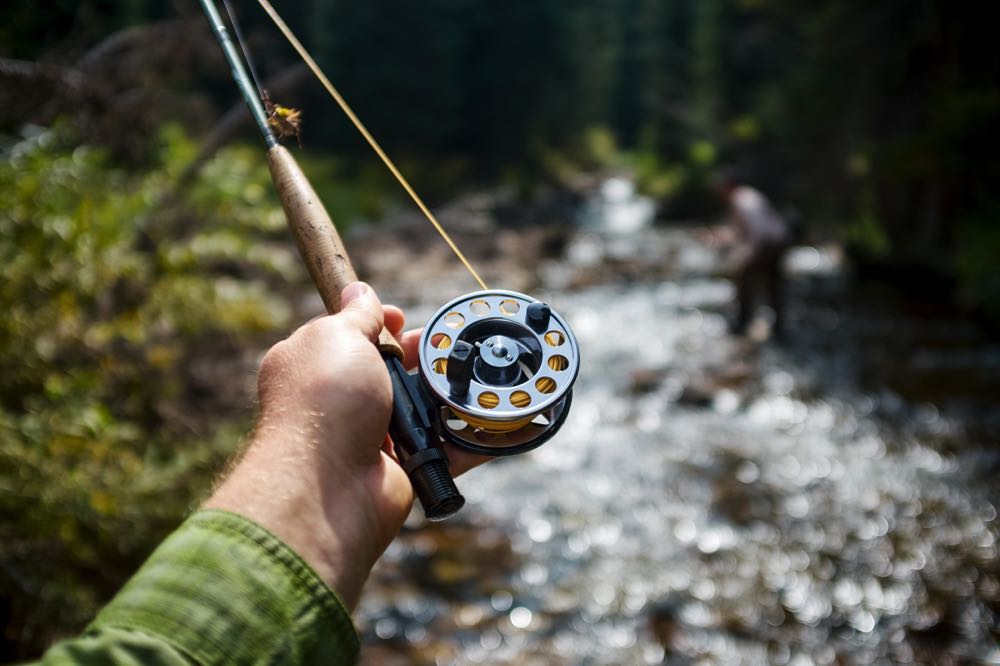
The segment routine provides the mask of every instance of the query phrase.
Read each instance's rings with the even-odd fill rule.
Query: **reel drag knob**
[[[420,340],[420,374],[428,394],[437,405],[438,429],[443,438],[462,448],[481,454],[496,456],[520,453],[538,447],[558,431],[568,414],[572,390],[579,368],[579,347],[567,323],[547,305],[529,296],[512,291],[490,290],[467,294],[446,304],[429,321]]]

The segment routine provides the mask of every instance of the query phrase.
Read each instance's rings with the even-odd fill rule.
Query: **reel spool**
[[[547,305],[529,296],[511,291],[490,290],[470,293],[447,303],[429,320],[419,341],[419,371],[427,392],[436,406],[437,429],[441,436],[455,445],[479,454],[497,456],[518,454],[539,446],[556,433],[568,414],[573,386],[579,370],[579,348],[573,333],[564,320]]]

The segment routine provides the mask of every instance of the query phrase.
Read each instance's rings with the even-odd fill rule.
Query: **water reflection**
[[[977,439],[965,415],[859,383],[856,346],[849,340],[830,342],[827,331],[848,325],[834,298],[823,300],[825,278],[839,282],[840,258],[836,251],[814,247],[792,254],[789,265],[811,291],[790,313],[803,331],[793,348],[753,347],[726,335],[723,311],[732,296],[729,282],[713,276],[713,256],[686,232],[653,229],[645,221],[628,237],[592,224],[569,245],[569,260],[546,296],[573,324],[586,358],[575,393],[573,414],[556,440],[532,453],[476,469],[460,482],[469,502],[457,522],[422,527],[415,519],[375,570],[358,616],[370,663],[384,663],[392,654],[417,663],[754,663],[999,662],[996,613],[1000,610],[997,499],[988,471],[1000,462],[990,439]],[[614,261],[617,244],[629,238],[639,262],[650,247],[660,252],[658,274],[630,284],[587,284],[572,274]],[[584,285],[565,293],[565,282]]]

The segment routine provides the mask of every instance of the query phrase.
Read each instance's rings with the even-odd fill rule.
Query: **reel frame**
[[[507,290],[485,290],[468,293],[445,304],[428,321],[419,342],[419,371],[427,396],[436,404],[435,425],[441,437],[459,447],[481,455],[496,456],[515,455],[536,448],[556,434],[568,415],[574,385],[580,366],[579,346],[568,324],[545,304],[527,295]]]

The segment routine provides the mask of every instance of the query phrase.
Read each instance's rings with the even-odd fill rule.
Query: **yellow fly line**
[[[384,151],[322,71],[305,48],[299,41],[268,0],[258,0],[260,5],[321,83],[373,149],[427,218],[475,279],[484,290],[489,288],[448,234]]]

